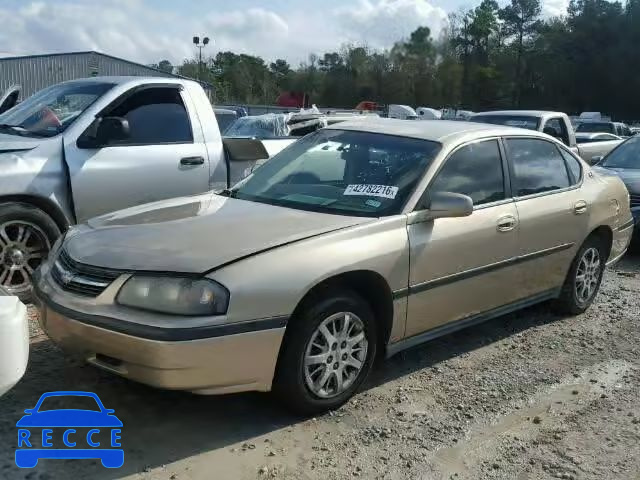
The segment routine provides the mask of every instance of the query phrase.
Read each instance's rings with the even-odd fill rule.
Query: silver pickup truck
[[[260,141],[248,139],[223,139],[212,107],[204,91],[197,82],[180,79],[131,77],[97,77],[61,83],[41,91],[0,115],[0,285],[26,301],[30,295],[32,274],[46,256],[56,239],[71,225],[101,214],[149,202],[229,187],[242,178],[258,160],[268,158],[267,148]]]
[[[501,111],[483,112],[472,115],[469,120],[473,122],[486,123],[524,128],[545,133],[561,141],[588,163],[593,164],[622,142],[619,140],[604,140],[595,142],[581,143],[577,140],[573,127],[568,116],[562,112],[540,111],[510,110],[512,111]]]

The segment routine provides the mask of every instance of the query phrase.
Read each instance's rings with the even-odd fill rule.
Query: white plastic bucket
[[[27,312],[25,305],[15,296],[4,296],[0,291],[0,397],[14,386],[23,376],[27,366],[29,353],[29,338]]]

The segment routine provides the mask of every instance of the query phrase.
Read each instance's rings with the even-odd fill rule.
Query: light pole
[[[200,36],[193,36],[193,44],[199,49],[198,74],[198,79],[202,82],[202,50],[209,42],[209,38],[204,36],[200,44]]]

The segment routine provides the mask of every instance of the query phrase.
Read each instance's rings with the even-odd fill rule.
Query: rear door
[[[580,188],[582,173],[580,163],[567,151],[544,138],[505,138],[505,145],[509,160],[513,193],[515,197],[520,225],[518,236],[519,276],[522,295],[527,297],[561,287],[580,240],[586,237],[590,206]]]
[[[209,187],[209,169],[202,131],[199,124],[189,121],[198,118],[189,96],[184,93],[179,85],[151,85],[129,91],[97,116],[120,116],[128,121],[131,134],[128,140],[114,142],[100,149],[79,148],[75,138],[68,137],[64,139],[66,161],[69,171],[77,221],[81,222],[100,214],[154,201],[206,191]]]
[[[503,160],[498,139],[490,139],[464,145],[450,155],[427,189],[429,193],[440,191],[459,193],[470,196],[474,202],[474,210],[471,216],[459,218],[443,218],[407,226],[410,244],[410,265],[408,311],[406,335],[410,336],[496,308],[515,300],[518,296],[516,269],[509,264],[517,254],[518,217],[516,207],[509,190],[506,164]]]

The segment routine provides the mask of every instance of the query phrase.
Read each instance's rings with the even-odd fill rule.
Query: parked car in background
[[[31,286],[30,277],[60,234],[73,224],[104,213],[157,200],[225,188],[241,179],[246,169],[256,162],[246,155],[253,152],[263,159],[269,156],[260,143],[244,150],[241,161],[229,155],[230,149],[225,149],[214,113],[206,94],[198,83],[181,79],[133,77],[96,77],[57,84],[37,93],[0,116],[0,236],[5,244],[0,256],[0,285],[24,300],[28,299]]]
[[[394,119],[413,120],[417,120],[419,117],[415,110],[411,106],[403,105],[392,104],[388,106],[388,110],[387,114],[388,118]]]
[[[26,308],[16,296],[10,296],[8,292],[0,287],[0,397],[12,388],[23,376],[27,366],[29,354],[29,336],[27,314]]]
[[[226,130],[235,122],[238,117],[237,113],[233,110],[220,108],[214,108],[214,112],[219,128],[220,132],[224,135]]]
[[[18,103],[18,99],[21,91],[21,86],[15,85],[10,87],[3,92],[0,92],[0,114],[12,108]]]
[[[564,145],[546,135],[534,131],[467,122],[373,119],[335,124],[300,139],[234,187],[223,192],[169,200],[108,214],[75,228],[57,246],[37,273],[36,289],[44,331],[64,349],[109,372],[158,387],[213,394],[252,390],[273,390],[294,410],[309,414],[338,407],[359,389],[379,353],[388,356],[439,336],[541,301],[554,300],[556,309],[573,314],[584,312],[595,299],[606,263],[615,262],[627,249],[633,226],[626,187],[616,176],[600,176]]]
[[[586,121],[579,124],[576,129],[576,133],[608,133],[616,135],[620,137],[628,137],[632,135],[631,129],[625,124],[621,122],[601,121]]]
[[[632,127],[630,128],[632,136],[638,135],[640,132],[640,127]]]
[[[575,135],[578,144],[598,142],[607,141],[622,141],[623,139],[616,135],[608,133],[593,133],[577,132]]]
[[[576,128],[576,133],[604,133],[617,134],[618,131],[614,122],[610,121],[582,121]]]
[[[631,211],[634,217],[636,225],[640,225],[640,137],[635,136],[629,139],[623,143],[599,161],[594,169],[601,174],[612,174],[618,176],[625,184],[629,192]]]
[[[538,111],[498,111],[477,113],[471,117],[469,121],[509,126],[533,130],[545,133],[557,139],[576,153],[589,164],[593,164],[593,158],[605,155],[619,144],[622,140],[610,140],[606,141],[581,143],[576,140],[576,134],[569,118],[566,114],[560,112]]]

